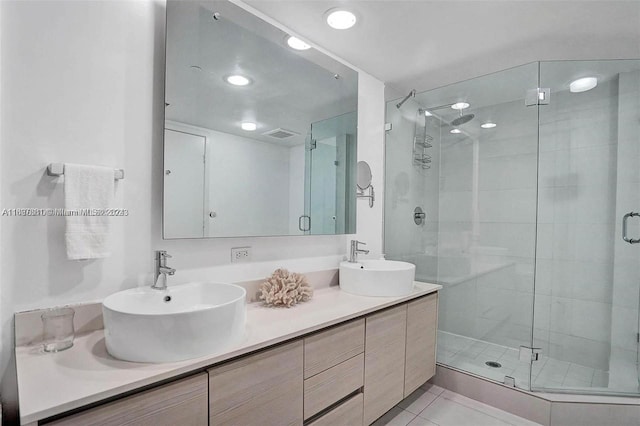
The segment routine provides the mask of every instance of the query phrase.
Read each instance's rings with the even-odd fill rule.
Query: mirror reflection
[[[294,48],[307,47],[291,41],[289,35],[227,1],[201,2],[168,1],[167,8],[166,84],[164,148],[164,179],[163,224],[164,239],[354,233],[355,228],[357,99],[357,72],[312,48],[301,50]]]

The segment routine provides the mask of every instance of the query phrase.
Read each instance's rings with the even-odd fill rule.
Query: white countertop
[[[40,346],[25,346],[16,348],[16,363],[21,424],[33,422],[148,385],[207,367],[220,362],[303,335],[390,306],[437,291],[443,287],[439,285],[415,282],[413,293],[403,297],[368,297],[352,295],[341,291],[337,286],[316,290],[312,300],[290,308],[268,308],[259,303],[247,304],[247,326],[245,338],[239,343],[222,351],[199,358],[173,363],[149,364],[120,361],[107,354],[102,330],[77,336],[73,348],[59,353],[45,353]]]

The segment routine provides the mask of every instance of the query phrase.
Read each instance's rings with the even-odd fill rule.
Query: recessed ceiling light
[[[247,77],[240,75],[230,75],[225,78],[225,79],[229,84],[237,86],[245,86],[251,83],[251,80]]]
[[[455,128],[451,130],[450,129],[450,133],[455,134],[457,134],[461,133],[461,130],[459,129]]]
[[[256,123],[250,122],[242,122],[241,124],[241,128],[246,131],[254,131],[258,128],[257,127]]]
[[[427,117],[432,116],[432,112],[431,114],[428,110],[424,110],[424,115]]]
[[[287,43],[290,48],[297,50],[307,50],[311,48],[311,46],[306,43],[298,38],[293,36],[289,36],[287,39]]]
[[[498,125],[495,123],[491,122],[488,122],[481,124],[480,128],[487,129],[494,128]]]
[[[451,105],[451,108],[456,110],[460,110],[468,108],[470,105],[469,103],[463,102],[459,102]]]
[[[584,92],[592,89],[596,87],[598,82],[596,77],[584,77],[586,78],[581,78],[574,81],[570,83],[569,88],[570,88],[570,92],[575,93]]]
[[[328,25],[335,29],[341,30],[351,28],[356,24],[357,20],[355,14],[347,10],[341,9],[332,9],[326,12],[326,21]]]

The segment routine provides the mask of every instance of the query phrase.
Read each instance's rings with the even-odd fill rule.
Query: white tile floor
[[[516,426],[534,425],[538,424],[455,393],[431,384],[425,384],[374,423],[375,426],[387,425],[392,426],[503,426],[511,425]]]
[[[437,358],[438,362],[497,381],[503,382],[505,376],[515,377],[518,388],[529,389],[529,364],[518,360],[518,350],[446,332],[438,331],[438,351]],[[542,356],[540,360],[534,363],[531,372],[534,387],[550,389],[559,388],[606,388],[609,380],[608,372],[568,362]],[[498,369],[486,366],[486,361],[496,361],[502,365]]]

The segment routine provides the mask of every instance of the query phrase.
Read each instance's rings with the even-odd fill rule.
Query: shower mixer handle
[[[624,241],[629,243],[631,244],[635,244],[640,243],[640,238],[636,239],[630,238],[627,235],[627,222],[630,217],[640,217],[640,213],[634,212],[629,212],[623,216],[622,227],[622,237]]]

